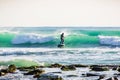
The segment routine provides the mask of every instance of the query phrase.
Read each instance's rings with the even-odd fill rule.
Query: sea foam
[[[105,45],[118,46],[120,46],[120,37],[116,36],[98,36],[100,43],[100,44]]]
[[[12,44],[17,44],[30,43],[43,43],[48,42],[54,40],[54,37],[52,36],[43,36],[35,34],[22,34],[20,35],[16,35],[12,40]]]

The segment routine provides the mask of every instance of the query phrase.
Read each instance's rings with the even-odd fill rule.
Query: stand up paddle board
[[[58,44],[58,47],[61,48],[65,46],[65,44]]]

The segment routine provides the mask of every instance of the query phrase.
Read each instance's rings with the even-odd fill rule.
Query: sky
[[[9,26],[18,26],[22,27],[37,26],[100,26],[98,27],[110,26],[114,27],[115,26],[120,27],[120,0],[0,0],[0,27]]]

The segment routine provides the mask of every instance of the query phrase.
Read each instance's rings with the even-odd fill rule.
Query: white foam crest
[[[116,46],[120,46],[120,37],[116,36],[103,36],[99,35],[98,37],[100,42],[100,44],[105,45],[111,45]]]
[[[5,30],[1,30],[0,33],[1,34],[9,33],[18,34],[19,32],[20,31],[15,31]]]
[[[34,52],[32,53],[45,52],[49,52],[50,53],[51,52],[62,51],[66,52],[67,51],[75,52],[76,54],[81,52],[90,53],[94,53],[92,52],[96,53],[100,53],[98,54],[109,52],[120,52],[120,48],[103,48],[97,47],[99,48],[95,47],[97,48],[66,48],[62,49],[56,48],[0,48],[0,55],[4,54],[5,55],[10,55],[19,54],[17,55],[22,54],[20,55],[28,54]]]
[[[59,35],[63,33],[64,33],[64,36],[67,36],[71,34],[70,29],[69,31],[66,29],[61,29],[63,30],[58,30],[55,32],[54,33],[54,34],[58,34]]]
[[[54,36],[44,36],[37,34],[20,34],[18,35],[17,35],[13,38],[12,43],[13,44],[17,44],[30,43],[43,43],[51,41],[55,39]]]
[[[104,47],[102,49],[102,47],[88,48],[61,48],[63,49],[59,48],[19,48],[15,47],[17,48],[0,48],[0,53],[7,52],[18,52],[16,51],[21,52],[21,51],[24,52],[38,52],[51,51],[55,51],[59,50],[57,51],[69,50],[73,50],[84,51],[88,50],[89,51],[104,51],[102,52],[111,51],[120,51],[120,48],[118,47],[114,48]]]

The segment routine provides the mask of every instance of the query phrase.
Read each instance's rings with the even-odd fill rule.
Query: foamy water
[[[119,64],[120,62],[120,48],[101,48],[97,47],[95,48],[73,48],[75,49],[68,48],[62,49],[56,48],[52,49],[54,48],[49,49],[51,48],[7,48],[3,49],[5,48],[0,48],[0,61],[9,61],[13,60],[13,61],[17,59],[28,60],[34,61],[40,63],[48,64],[49,62],[49,64],[54,63],[71,64]]]

